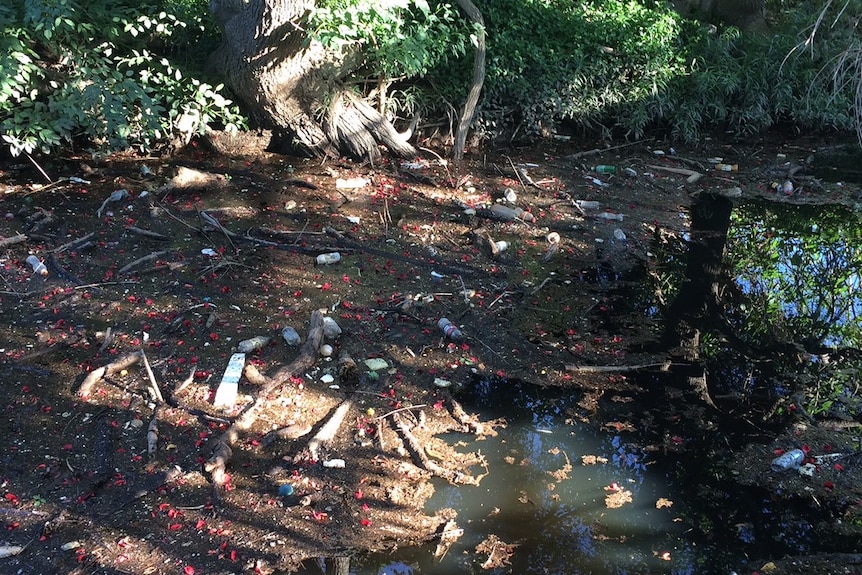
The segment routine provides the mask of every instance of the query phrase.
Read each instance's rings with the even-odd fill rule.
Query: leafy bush
[[[772,32],[762,35],[743,33],[733,28],[719,30],[681,17],[664,2],[625,0],[570,2],[566,0],[484,0],[478,3],[487,25],[488,61],[486,84],[479,111],[480,128],[492,136],[515,132],[528,135],[552,133],[561,121],[606,133],[614,131],[640,138],[647,130],[664,129],[677,139],[696,140],[707,130],[728,129],[744,135],[787,122],[803,128],[851,128],[854,89],[834,89],[830,60],[847,47],[853,31],[851,24],[820,31],[814,50],[797,50],[817,16],[821,3],[789,2],[772,3],[780,19],[774,23]],[[428,78],[442,100],[458,105],[463,99],[469,79],[469,64],[464,60],[432,69]],[[851,0],[848,14],[862,11],[861,0]]]
[[[186,137],[214,122],[228,127],[242,124],[244,120],[230,100],[221,95],[222,88],[192,78],[189,62],[203,62],[215,36],[203,26],[206,8],[203,1],[132,2],[56,0],[13,0],[11,5],[0,5],[0,134],[13,155],[39,150],[47,153],[58,146],[82,139],[101,148],[118,149],[133,146],[146,150],[179,136]]]

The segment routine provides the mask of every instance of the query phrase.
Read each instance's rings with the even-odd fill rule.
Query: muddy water
[[[457,523],[466,531],[440,562],[433,560],[434,547],[399,551],[395,562],[392,556],[373,556],[353,563],[353,572],[358,575],[412,573],[439,575],[477,573],[487,557],[474,553],[475,547],[492,534],[507,544],[515,546],[506,573],[576,573],[617,574],[637,572],[664,572],[692,553],[683,527],[676,521],[673,508],[655,508],[660,497],[672,501],[675,495],[668,487],[664,473],[654,466],[654,460],[619,433],[602,431],[593,423],[582,424],[571,416],[581,411],[577,404],[579,394],[567,394],[501,380],[479,382],[472,406],[488,417],[506,416],[510,424],[500,435],[475,444],[468,443],[466,449],[479,449],[486,456],[489,472],[479,487],[457,487],[439,482],[428,508],[432,510],[448,507],[458,510]],[[612,510],[604,502],[614,486],[631,492],[632,501]],[[582,456],[596,456],[605,462],[592,465],[583,465]],[[449,436],[453,444],[470,437]]]

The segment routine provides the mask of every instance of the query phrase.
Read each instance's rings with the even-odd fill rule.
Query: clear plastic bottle
[[[242,353],[248,353],[260,349],[265,346],[270,342],[271,338],[267,336],[256,336],[256,337],[241,341],[237,344],[237,350]]]
[[[602,212],[597,215],[598,218],[607,220],[622,221],[623,219],[623,215],[619,213],[606,212]]]
[[[457,326],[451,323],[451,321],[444,317],[438,321],[438,328],[442,330],[445,336],[455,341],[461,340],[463,338],[463,334]]]
[[[33,269],[33,272],[39,274],[43,276],[47,276],[49,272],[45,265],[37,256],[33,255],[29,255],[26,259],[26,263],[30,265]]]
[[[316,257],[316,261],[317,265],[326,265],[338,263],[341,259],[341,254],[338,252],[333,252],[331,253],[327,253],[321,254]]]
[[[771,468],[773,472],[781,472],[791,470],[799,469],[806,456],[804,452],[800,449],[793,449],[775,458],[771,463]]]
[[[527,212],[520,208],[504,206],[500,204],[493,204],[489,209],[491,217],[498,219],[507,221],[522,220],[525,222],[535,222],[535,217],[532,213]]]
[[[301,342],[301,338],[296,329],[291,326],[285,326],[282,330],[282,336],[286,343],[291,346],[298,346]]]
[[[342,329],[332,317],[328,316],[323,316],[323,324],[322,326],[325,337],[332,339],[338,338],[342,333]]]

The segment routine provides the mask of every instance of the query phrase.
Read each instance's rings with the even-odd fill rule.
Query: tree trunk
[[[477,44],[474,55],[473,78],[455,135],[452,157],[455,161],[463,158],[467,134],[471,124],[483,85],[485,76],[485,64],[486,50],[484,20],[481,13],[471,0],[456,0],[457,4],[473,23],[478,25],[477,36]]]
[[[264,126],[273,128],[280,137],[289,137],[298,148],[314,155],[348,155],[373,158],[379,157],[381,144],[397,155],[408,157],[415,155],[415,149],[399,135],[392,125],[367,102],[349,93],[341,82],[351,70],[350,61],[335,58],[318,43],[310,40],[302,26],[306,15],[314,6],[314,0],[210,0],[210,11],[223,33],[222,43],[210,58],[210,66],[219,71],[234,92],[250,110],[254,118]]]

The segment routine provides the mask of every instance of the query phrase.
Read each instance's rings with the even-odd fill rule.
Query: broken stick
[[[142,351],[137,351],[128,354],[107,365],[90,372],[82,383],[77,392],[78,396],[83,398],[88,396],[92,390],[93,386],[100,381],[106,376],[111,375],[124,369],[134,364],[140,360],[142,356]]]

